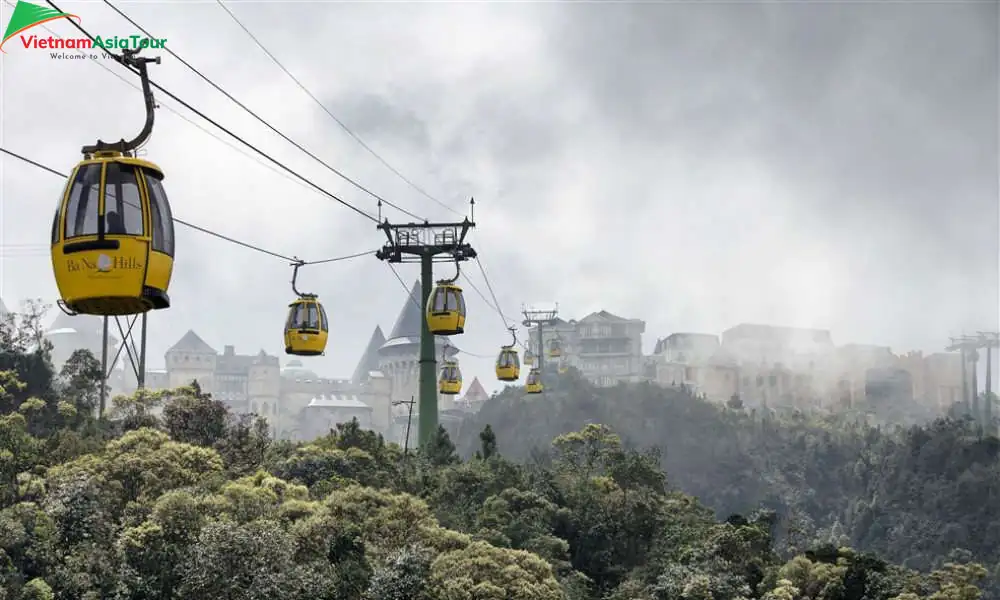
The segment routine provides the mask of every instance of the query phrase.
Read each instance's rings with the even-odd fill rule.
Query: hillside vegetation
[[[934,569],[950,561],[975,559],[986,565],[995,581],[1000,561],[1000,443],[995,436],[982,436],[968,420],[943,419],[913,427],[872,427],[844,417],[795,414],[780,416],[716,405],[694,398],[683,389],[641,384],[599,389],[578,378],[566,375],[559,382],[559,391],[542,397],[527,396],[514,387],[488,401],[479,413],[462,424],[455,441],[465,455],[474,450],[477,429],[488,423],[510,458],[547,462],[548,439],[593,423],[606,424],[631,446],[660,448],[663,467],[674,487],[699,499],[721,516],[762,508],[773,510],[781,521],[777,533],[778,549],[795,553],[825,542],[871,551],[909,568]]]
[[[262,418],[234,415],[195,386],[116,399],[112,421],[93,419],[100,369],[86,351],[75,354],[57,378],[31,324],[7,322],[0,331],[0,599],[125,599],[550,600],[732,600],[756,598],[768,600],[976,600],[986,569],[961,557],[923,574],[837,544],[823,544],[783,557],[774,543],[782,518],[768,510],[729,515],[723,522],[692,496],[671,489],[655,451],[626,448],[608,426],[591,423],[549,440],[545,460],[526,463],[510,460],[490,427],[476,433],[475,454],[463,462],[443,429],[418,454],[408,453],[352,422],[308,443],[274,442]]]

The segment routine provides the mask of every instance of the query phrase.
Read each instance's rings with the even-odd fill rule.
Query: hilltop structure
[[[536,354],[542,351],[546,352],[545,359],[548,363],[565,367],[574,367],[594,385],[602,387],[613,386],[622,381],[633,382],[642,380],[646,377],[642,346],[642,335],[645,331],[645,322],[639,319],[628,319],[603,310],[588,315],[578,321],[557,318],[553,324],[547,325],[542,330],[543,339],[539,340],[538,327],[533,327],[528,331],[529,347]],[[558,341],[564,355],[558,359],[550,359],[548,352],[553,341]]]
[[[421,308],[413,298],[419,298],[419,281],[405,299],[388,338],[377,325],[349,379],[321,377],[303,365],[300,359],[292,359],[282,368],[278,357],[262,351],[248,355],[237,354],[233,345],[225,345],[221,354],[191,329],[165,353],[165,370],[147,370],[146,385],[148,389],[169,389],[189,384],[196,379],[203,391],[224,402],[236,413],[255,413],[267,418],[277,436],[298,439],[309,439],[325,433],[336,424],[357,417],[362,424],[395,439],[405,433],[394,428],[394,416],[407,413],[407,405],[398,403],[416,396],[419,376],[419,339],[423,316]],[[436,336],[435,340],[440,356],[456,360],[458,350],[446,337]],[[439,396],[440,409],[452,408],[453,402],[449,396]],[[129,392],[136,388],[133,376],[125,387]]]
[[[713,334],[677,333],[657,341],[653,355],[649,357],[650,379],[662,385],[683,385],[713,401],[721,403],[736,399],[748,407],[815,409],[837,412],[862,406],[877,389],[880,402],[885,399],[887,386],[897,391],[893,401],[940,413],[961,397],[961,366],[959,356],[938,352],[925,357],[918,351],[896,356],[889,347],[859,344],[835,346],[830,331],[744,323],[724,331],[721,340]]]

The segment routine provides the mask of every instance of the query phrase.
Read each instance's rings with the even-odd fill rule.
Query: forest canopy
[[[484,600],[799,600],[963,600],[980,598],[994,556],[969,541],[987,543],[993,521],[970,524],[987,510],[972,501],[996,475],[995,445],[960,431],[961,424],[942,422],[931,428],[889,434],[849,425],[770,421],[723,411],[697,399],[650,387],[624,387],[601,391],[581,386],[544,405],[523,403],[515,389],[490,401],[476,420],[464,424],[457,438],[468,457],[463,460],[444,428],[418,452],[407,452],[351,421],[308,443],[272,440],[262,417],[235,414],[197,386],[116,398],[105,419],[95,417],[101,368],[87,351],[78,351],[56,375],[40,337],[31,334],[31,318],[7,317],[0,332],[0,599],[181,599],[211,597],[231,599]],[[894,488],[949,480],[958,494],[916,498]],[[924,564],[905,566],[886,560],[888,546],[909,542]],[[512,451],[529,441],[542,451],[523,457]],[[934,454],[955,443],[946,460]],[[837,484],[846,486],[840,496],[828,497]],[[783,477],[756,483],[788,467]]]

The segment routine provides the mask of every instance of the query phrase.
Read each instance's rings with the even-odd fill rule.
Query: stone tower
[[[89,315],[70,316],[60,311],[56,319],[44,334],[46,339],[53,345],[52,352],[52,362],[57,374],[66,361],[77,349],[87,349],[100,362],[102,355],[103,322],[101,317]],[[108,358],[109,364],[114,358],[119,342],[117,336],[113,335],[111,331],[118,331],[113,321],[109,326],[108,349]],[[129,364],[128,369],[131,375],[131,366],[124,351],[119,357],[117,367],[121,368],[123,364]]]
[[[409,294],[405,297],[403,306],[388,337],[378,350],[378,368],[389,379],[391,387],[391,402],[408,401],[412,398],[416,399],[419,394],[419,348],[421,327],[424,318],[420,305],[420,282],[416,280]],[[439,365],[447,351],[447,357],[455,361],[459,350],[450,343],[449,338],[442,336],[435,336],[436,355]],[[438,405],[442,408],[450,408],[452,403],[451,396],[439,396]],[[396,411],[405,414],[407,406],[402,404]]]
[[[262,348],[248,369],[247,380],[247,393],[249,401],[251,407],[256,407],[256,414],[266,417],[274,432],[279,430],[279,415],[282,409],[280,405],[280,366],[278,357],[268,355]]]
[[[197,380],[202,391],[206,393],[214,393],[214,379],[218,353],[194,332],[190,329],[180,340],[165,353],[165,361],[169,376],[169,387],[174,388],[189,385],[192,380]]]

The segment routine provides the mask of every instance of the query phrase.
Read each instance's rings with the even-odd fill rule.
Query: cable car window
[[[319,312],[316,303],[310,303],[308,306],[307,318],[304,324],[304,327],[310,329],[320,329]]]
[[[320,304],[318,304],[321,317],[321,330],[325,332],[328,331],[329,325],[327,314],[324,307]]]
[[[60,234],[60,225],[63,212],[63,201],[73,182],[68,180],[63,189],[56,209],[52,227],[51,238],[51,243],[55,244],[59,242]]]
[[[142,235],[144,231],[141,197],[135,172],[133,167],[116,163],[108,163],[105,178],[105,233],[115,235]]]
[[[457,291],[452,289],[447,291],[447,306],[446,310],[451,311],[458,311],[459,309],[458,295]]]
[[[447,308],[447,303],[448,291],[443,288],[438,288],[434,291],[433,295],[432,312],[444,312]]]
[[[61,201],[60,206],[56,209],[51,232],[51,243],[54,244],[58,243],[59,239],[59,226],[61,214]]]
[[[98,210],[101,164],[89,164],[79,169],[71,190],[66,213],[66,221],[64,237],[69,238],[90,235],[97,235],[99,219]]]
[[[288,316],[285,327],[287,329],[296,329],[297,317],[298,309],[300,305],[294,305],[294,304],[290,307]]]
[[[173,256],[175,248],[174,228],[171,210],[159,175],[153,172],[145,171],[145,177],[149,194],[153,229],[152,234],[152,250]]]
[[[511,352],[510,355],[512,360],[511,361],[513,366],[518,367],[520,366],[518,353],[514,352]]]
[[[466,305],[464,299],[464,295],[456,291],[455,296],[457,297],[458,309],[460,313],[465,314],[466,312]]]

